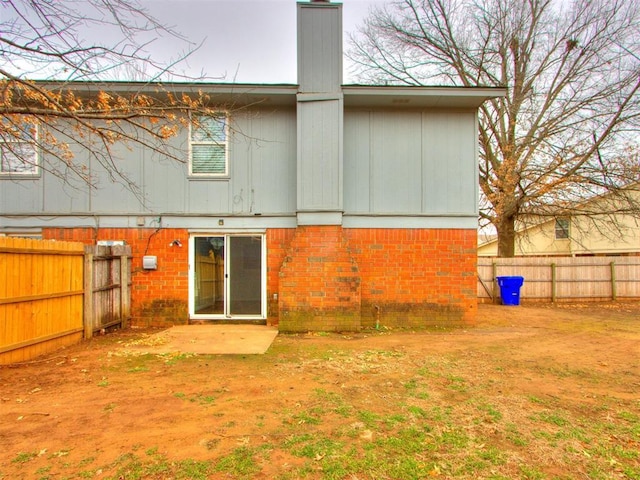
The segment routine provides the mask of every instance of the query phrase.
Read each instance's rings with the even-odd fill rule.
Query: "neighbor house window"
[[[555,239],[569,239],[569,218],[557,218],[555,225]]]
[[[191,122],[189,151],[190,157],[190,174],[196,176],[228,176],[228,114],[222,113],[212,115],[194,115]]]
[[[3,122],[2,133],[0,136],[0,176],[31,176],[39,174],[38,157],[38,152],[36,143],[37,133],[37,129],[35,125],[25,123],[19,124]]]

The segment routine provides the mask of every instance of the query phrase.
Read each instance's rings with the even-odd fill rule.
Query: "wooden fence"
[[[85,246],[84,272],[85,283],[84,288],[86,295],[91,296],[92,301],[84,303],[84,332],[85,338],[89,338],[95,333],[119,324],[125,327],[130,315],[130,305],[131,251],[130,246],[117,245],[113,246]]]
[[[498,287],[494,279],[498,276],[524,276],[524,283],[520,291],[520,298],[525,301],[596,301],[634,299],[640,299],[640,257],[532,257],[500,258],[478,257],[478,297],[481,302],[499,301],[500,295]]]
[[[81,243],[37,240],[20,238],[0,237],[0,364],[21,362],[75,343],[92,336],[94,332],[112,325],[125,322],[129,314],[129,287],[128,283],[130,267],[128,247],[118,247],[125,250],[114,252],[99,249],[108,247],[86,247]]]

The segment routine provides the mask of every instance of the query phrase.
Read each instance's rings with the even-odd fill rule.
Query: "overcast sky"
[[[140,0],[150,13],[164,24],[172,26],[195,44],[204,43],[187,61],[190,74],[198,75],[203,71],[213,81],[225,81],[241,83],[296,83],[296,0]],[[348,48],[348,33],[356,30],[366,16],[371,7],[383,5],[391,0],[342,0],[343,14],[343,33],[344,49]],[[154,42],[153,51],[168,58],[176,58],[183,47],[174,40],[161,39]],[[349,64],[345,58],[344,83],[354,83],[356,79],[349,75]]]

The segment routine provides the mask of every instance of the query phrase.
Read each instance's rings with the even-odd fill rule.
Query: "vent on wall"
[[[157,270],[157,256],[153,256],[147,255],[148,256],[143,256],[143,269],[146,270]]]

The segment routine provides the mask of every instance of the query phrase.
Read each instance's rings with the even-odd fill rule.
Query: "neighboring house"
[[[133,250],[132,324],[161,325],[199,321],[243,321],[276,324],[284,331],[353,330],[366,326],[421,326],[472,322],[476,312],[476,264],[478,200],[477,163],[477,109],[485,100],[505,94],[504,89],[443,87],[395,87],[342,85],[342,4],[319,2],[298,2],[298,85],[170,84],[173,91],[203,91],[222,104],[237,107],[180,133],[174,144],[183,150],[185,164],[158,159],[156,154],[133,146],[123,167],[141,188],[142,201],[103,173],[97,189],[70,189],[46,171],[0,172],[0,233],[40,232],[43,238],[86,242],[125,241]],[[113,89],[140,89],[141,83],[113,83]],[[100,169],[87,157],[87,169],[99,176]],[[76,84],[74,89],[91,91],[91,84]],[[218,139],[208,143],[203,131]]]
[[[576,214],[569,216],[560,216],[540,222],[531,221],[529,225],[517,227],[516,238],[516,256],[582,256],[605,255],[640,255],[640,214],[632,212],[627,202],[616,199],[611,195],[603,195],[585,202],[579,207]],[[479,237],[478,256],[497,256],[497,236]],[[640,192],[636,183],[624,193],[640,204]],[[601,213],[606,211],[619,213]]]

